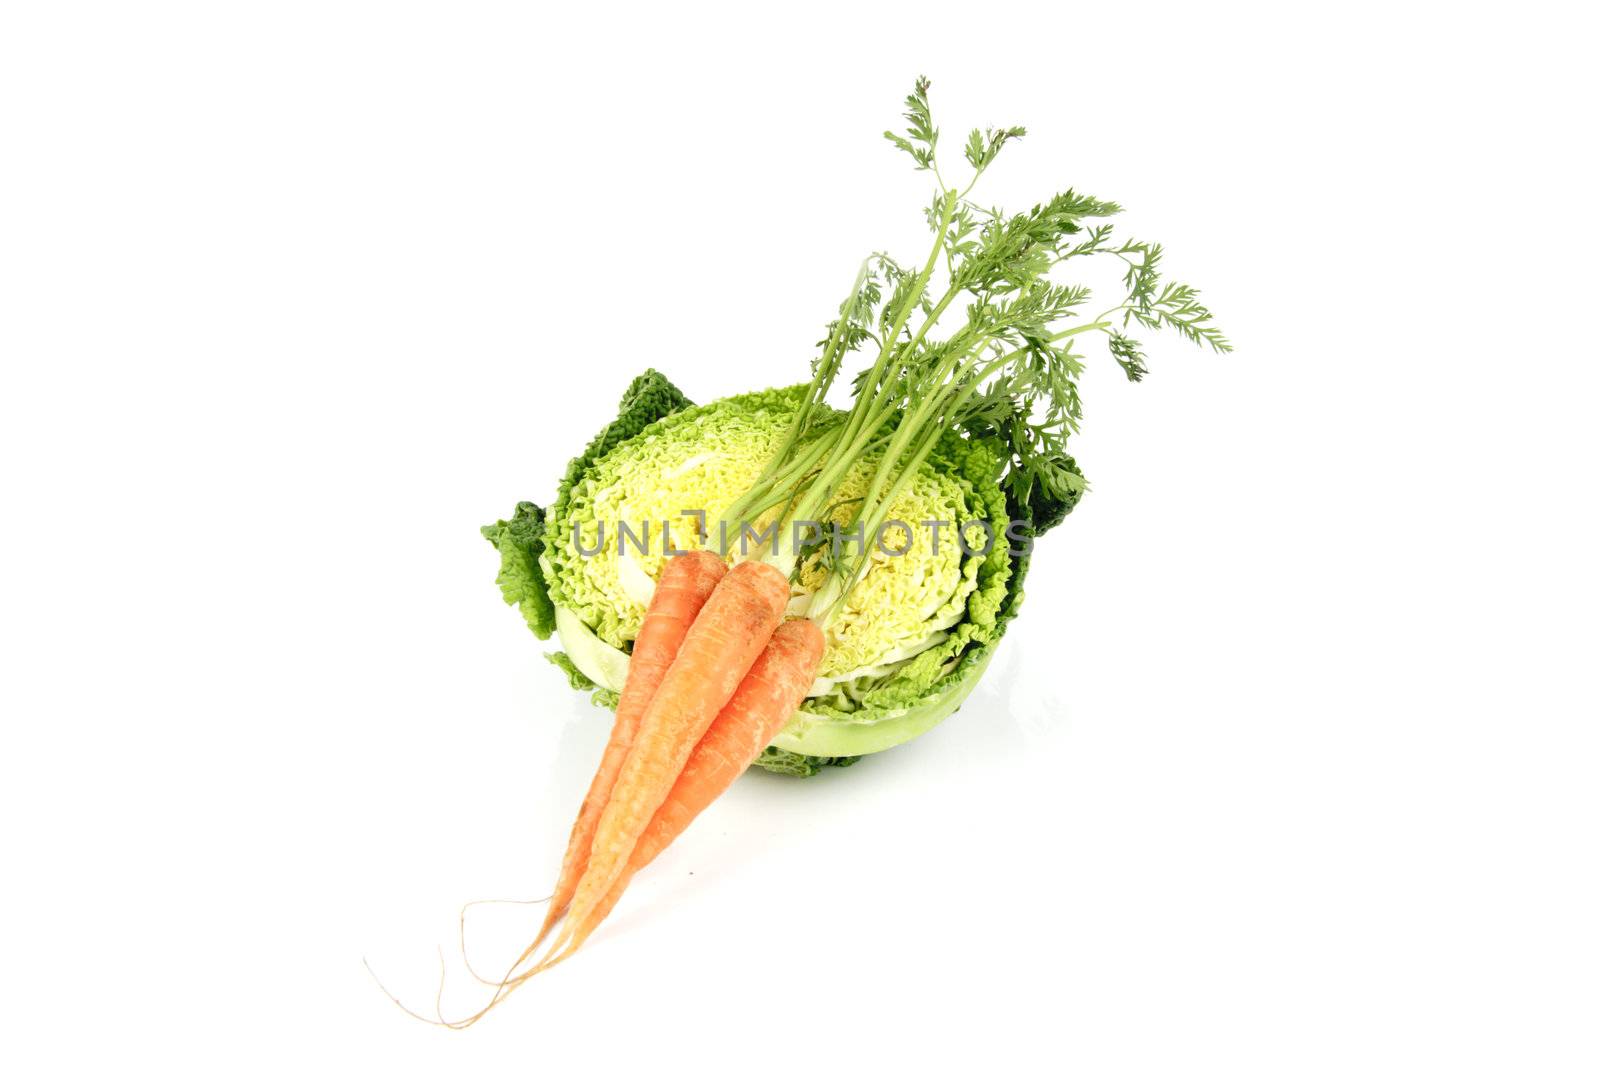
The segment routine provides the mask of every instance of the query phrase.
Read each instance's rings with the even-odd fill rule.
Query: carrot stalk
[[[639,840],[674,785],[695,748],[749,672],[780,623],[791,592],[788,577],[766,563],[746,561],[734,567],[718,585],[690,627],[678,653],[649,704],[597,826],[588,861],[559,936],[544,959],[552,959],[620,880]]]
[[[678,653],[690,626],[729,568],[714,552],[698,551],[669,557],[661,570],[657,584],[634,644],[626,681],[617,705],[612,730],[598,768],[572,828],[561,871],[542,926],[524,958],[545,938],[570,903],[585,869],[597,827],[649,703]]]

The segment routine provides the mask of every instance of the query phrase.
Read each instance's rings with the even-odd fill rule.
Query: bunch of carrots
[[[824,650],[824,632],[810,619],[782,620],[791,594],[788,576],[769,563],[748,559],[731,568],[714,552],[701,550],[667,558],[633,649],[632,660],[606,748],[573,827],[557,883],[542,928],[501,980],[490,1003],[472,1016],[446,1025],[469,1026],[531,977],[575,953],[611,911],[633,878],[744,772],[788,721],[810,686]],[[537,963],[532,958],[553,930],[557,935]]]

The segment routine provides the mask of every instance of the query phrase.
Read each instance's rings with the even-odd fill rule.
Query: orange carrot
[[[651,700],[596,829],[590,855],[560,934],[545,959],[555,955],[620,879],[640,837],[670,792],[698,743],[749,672],[781,620],[790,595],[789,579],[769,564],[747,560],[734,567],[717,586],[688,631],[676,657]]]
[[[668,795],[641,836],[623,872],[604,899],[581,920],[564,943],[556,946],[537,966],[502,983],[501,999],[529,978],[575,953],[614,907],[635,874],[655,858],[755,760],[790,718],[811,684],[824,649],[824,637],[816,623],[801,618],[781,624],[728,703],[699,742]]]
[[[656,588],[633,646],[631,661],[606,748],[573,827],[559,877],[543,924],[530,949],[541,942],[567,907],[586,866],[597,826],[647,707],[680,648],[692,622],[729,568],[715,552],[697,551],[668,558],[661,571]]]
[[[561,959],[577,950],[615,905],[634,875],[648,864],[745,771],[789,720],[811,685],[824,649],[824,635],[812,621],[798,618],[781,624],[725,708],[706,732],[636,846],[623,873],[607,895],[578,924]]]

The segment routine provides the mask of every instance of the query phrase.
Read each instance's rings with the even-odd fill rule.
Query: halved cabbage
[[[679,549],[698,544],[705,516],[715,517],[753,482],[786,430],[800,393],[799,387],[742,395],[696,407],[655,371],[630,385],[618,418],[570,465],[550,511],[522,503],[513,519],[483,529],[502,551],[501,589],[541,637],[558,634],[564,652],[553,656],[576,687],[598,689],[596,700],[613,705],[667,545]],[[883,545],[872,547],[870,567],[827,626],[828,647],[809,697],[757,764],[784,773],[809,775],[825,764],[847,763],[912,739],[948,717],[971,692],[1017,604],[1027,556],[1013,557],[1005,536],[1011,519],[999,483],[999,448],[948,434],[894,504]],[[836,497],[830,518],[848,529],[871,470],[854,470]],[[819,555],[801,564],[790,612],[798,615],[827,576]],[[632,536],[619,536],[619,522],[626,523]]]

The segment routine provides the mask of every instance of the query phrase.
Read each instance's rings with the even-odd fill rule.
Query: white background
[[[79,5],[9,4],[0,20],[0,433],[4,447],[1,1039],[11,1061],[475,1063],[1004,1061],[1096,1064],[1592,1064],[1600,1057],[1594,405],[1596,401],[1592,35],[1551,5],[1160,7],[1081,4],[620,10],[444,4]],[[984,684],[960,714],[915,744],[807,782],[750,774],[640,882],[591,948],[461,1035],[408,1020],[378,992],[360,961],[426,1009],[445,947],[451,1011],[480,996],[456,961],[456,907],[475,896],[542,896],[610,720],[570,692],[492,585],[496,562],[476,528],[552,487],[635,373],[656,365],[698,400],[795,380],[861,255],[878,247],[920,256],[926,184],[879,136],[922,71],[950,147],[974,123],[1026,123],[985,184],[986,198],[1016,209],[1071,185],[1129,206],[1120,227],[1167,243],[1171,273],[1201,285],[1239,349],[1223,358],[1163,340],[1138,387],[1103,360],[1090,370],[1080,456],[1095,492],[1042,546],[1024,611]],[[485,968],[507,961],[538,909],[497,907],[473,914],[468,947]]]

